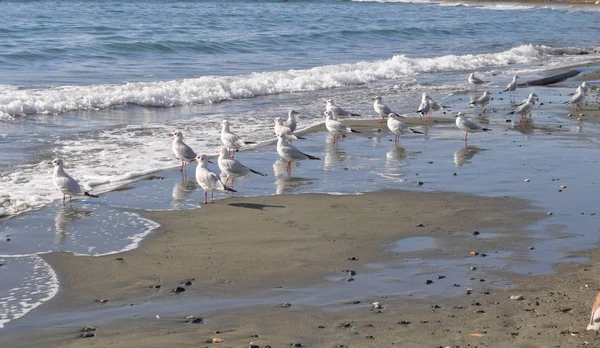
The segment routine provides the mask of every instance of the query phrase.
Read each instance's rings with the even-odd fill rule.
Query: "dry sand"
[[[56,253],[43,256],[58,270],[62,289],[44,310],[116,305],[148,299],[156,301],[166,297],[183,296],[214,297],[225,296],[252,297],[275,287],[291,288],[327,282],[324,277],[352,268],[360,278],[366,264],[399,258],[390,250],[397,239],[412,236],[430,236],[449,241],[443,257],[464,257],[471,250],[490,252],[508,243],[527,245],[527,225],[544,218],[545,213],[533,210],[524,201],[508,198],[486,198],[448,193],[382,192],[353,196],[337,196],[316,194],[226,199],[193,211],[164,212],[148,214],[164,225],[138,249],[121,254],[93,258]],[[589,308],[595,295],[599,266],[581,264],[565,264],[557,275],[510,277],[513,287],[500,290],[482,283],[472,293],[450,298],[417,298],[406,295],[361,298],[358,304],[341,303],[325,306],[293,305],[286,309],[274,304],[215,310],[204,313],[182,313],[169,316],[125,319],[99,326],[96,338],[79,338],[81,327],[63,327],[0,338],[1,347],[167,347],[249,347],[252,341],[259,346],[286,347],[298,342],[308,347],[468,347],[565,347],[600,344],[591,333],[584,332]],[[195,284],[182,294],[172,294],[169,290],[185,278],[196,278]],[[503,237],[479,240],[471,234],[475,230],[499,233]],[[205,317],[206,324],[182,323],[189,314]],[[379,312],[370,308],[375,300],[384,306]],[[510,300],[509,295],[520,294],[526,299],[520,301]],[[205,343],[215,337],[223,339],[224,343]],[[427,257],[426,252],[415,252],[414,257]],[[95,303],[96,299],[109,299],[106,304]],[[160,290],[149,289],[154,285],[161,285]],[[596,260],[598,251],[589,256]],[[481,259],[475,256],[473,266]]]

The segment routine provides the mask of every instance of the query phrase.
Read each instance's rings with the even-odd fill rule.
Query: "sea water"
[[[466,76],[474,70],[497,90],[518,73],[524,80],[537,78],[548,69],[600,59],[600,20],[597,7],[507,5],[494,3],[478,4],[426,1],[228,1],[127,1],[13,1],[0,3],[0,218],[0,274],[5,281],[0,287],[0,325],[21,316],[53,296],[59,286],[55,274],[36,254],[52,251],[67,251],[80,254],[100,255],[134,248],[156,225],[128,209],[186,209],[198,207],[201,197],[190,170],[190,178],[179,178],[168,134],[176,129],[184,132],[185,141],[197,152],[214,155],[219,147],[220,120],[230,119],[234,133],[263,145],[272,142],[272,119],[295,109],[302,129],[323,122],[324,100],[332,97],[344,107],[365,117],[375,117],[371,98],[378,94],[399,113],[414,114],[422,92],[427,91],[443,101],[466,102]],[[372,152],[386,144],[378,137],[360,148],[362,155],[322,146],[318,137],[310,137],[303,150],[322,155],[324,166],[292,178],[279,175],[241,187],[240,194],[251,195],[310,192],[350,193],[396,187],[410,181],[410,170],[423,173],[424,159],[436,146],[419,138],[417,149],[388,149],[384,167]],[[64,160],[66,171],[102,197],[62,206],[62,195],[52,186],[50,161],[57,156]],[[493,167],[493,151],[465,151],[457,144],[453,159],[469,175],[479,179],[481,167],[470,167],[470,162],[488,158]],[[501,193],[523,195],[501,187],[455,185],[454,190],[483,194]],[[358,183],[339,179],[355,167],[370,168]],[[453,137],[454,128],[434,128],[429,140]],[[274,149],[258,147],[256,165],[265,166],[259,158],[273,155]],[[597,152],[597,142],[588,137],[585,151]],[[552,138],[545,144],[547,151],[564,140]],[[429,174],[433,179],[442,175],[438,170]],[[489,121],[500,126],[504,118]],[[574,81],[561,86],[575,87]]]

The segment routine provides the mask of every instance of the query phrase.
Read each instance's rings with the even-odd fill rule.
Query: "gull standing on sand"
[[[278,117],[274,119],[274,131],[275,135],[281,134],[285,134],[286,139],[290,140],[305,139],[307,139],[296,135],[295,135],[292,130],[288,127],[284,125],[283,120],[279,117]]]
[[[188,145],[183,142],[183,135],[181,131],[176,131],[168,135],[174,137],[172,144],[172,149],[175,156],[182,161],[180,171],[183,172],[185,166],[194,159],[197,155]]]
[[[346,110],[335,104],[334,100],[329,98],[326,102],[326,111],[330,111],[334,117],[335,118],[339,117],[360,116],[359,114],[352,113]]]
[[[599,331],[600,329],[600,293],[598,293],[595,299],[595,301],[592,308],[589,323],[587,327],[587,330],[592,330]]]
[[[239,150],[242,147],[246,146],[250,144],[254,144],[254,142],[247,141],[243,141],[235,134],[230,131],[229,124],[229,120],[224,120],[220,123],[222,124],[221,139],[223,145],[227,148],[230,153],[230,158],[234,158],[235,151]]]
[[[514,101],[516,97],[516,91],[518,87],[518,83],[517,81],[519,77],[518,75],[515,75],[512,80],[507,86],[507,88],[502,92],[509,92],[509,101]]]
[[[374,103],[374,108],[378,115],[382,117],[380,123],[382,123],[385,121],[385,117],[391,113],[393,112],[386,106],[386,105],[382,103],[382,99],[381,96],[378,96],[374,97],[375,102]]]
[[[297,127],[297,121],[295,117],[295,115],[296,115],[300,114],[296,111],[292,109],[293,110],[289,110],[287,119],[284,123],[283,121],[283,125],[287,127],[294,133]]]
[[[468,83],[472,85],[473,85],[475,94],[477,91],[477,86],[489,83],[491,81],[486,81],[476,77],[474,73],[471,73],[468,78]]]
[[[423,94],[425,94],[430,106],[430,113],[444,109],[445,106],[441,104],[437,101],[432,98],[426,93]]]
[[[281,158],[287,161],[287,169],[288,173],[291,173],[291,166],[292,162],[309,159],[312,160],[320,160],[320,158],[304,153],[299,150],[295,147],[291,145],[287,139],[284,134],[279,134],[278,137],[277,147],[277,151]]]
[[[472,133],[484,131],[484,132],[491,131],[491,129],[485,128],[482,127],[466,117],[463,112],[458,112],[455,117],[456,117],[456,126],[461,130],[465,132],[465,136],[464,140],[466,145],[467,141],[468,133]]]
[[[63,195],[63,204],[65,204],[66,199],[66,195],[69,195],[69,202],[71,202],[73,196],[86,196],[93,197],[97,198],[99,196],[91,194],[82,187],[77,181],[64,171],[62,159],[57,158],[52,161],[52,164],[55,166],[52,177],[54,185]]]
[[[568,102],[564,103],[567,104],[575,105],[575,110],[580,110],[581,108],[580,104],[584,101],[586,95],[585,94],[584,89],[582,85],[578,86],[575,93]]]
[[[198,156],[191,161],[196,161],[198,164],[196,168],[195,176],[197,181],[199,185],[204,191],[204,204],[208,204],[207,197],[209,191],[211,194],[211,199],[210,203],[214,203],[214,191],[225,191],[238,192],[230,187],[225,186],[217,174],[208,169],[208,163],[209,161],[206,155],[196,155]]]
[[[248,175],[252,173],[262,176],[267,176],[267,174],[262,173],[252,169],[242,164],[237,160],[229,158],[228,154],[228,150],[224,147],[222,147],[218,159],[218,166],[222,173],[226,174],[227,178],[224,184],[226,185],[231,177],[231,187],[234,188],[234,181],[236,177],[242,177]]]
[[[523,103],[518,106],[514,111],[508,113],[508,115],[511,115],[516,114],[521,115],[520,122],[521,123],[525,118],[529,123],[529,117],[534,106],[536,101],[536,99],[538,96],[534,93],[530,93]]]
[[[482,112],[484,113],[487,111],[486,110],[485,106],[490,103],[490,102],[492,99],[491,93],[489,91],[485,91],[482,96],[481,96],[472,102],[471,101],[471,105],[478,105],[482,107]]]
[[[325,124],[328,131],[333,134],[334,138],[334,144],[338,143],[339,136],[343,134],[358,133],[362,133],[352,129],[346,125],[339,121],[335,120],[333,113],[330,111],[325,111],[326,120]]]
[[[388,116],[387,123],[388,128],[395,134],[395,143],[399,143],[400,136],[410,131],[410,132],[420,134],[424,134],[421,132],[408,127],[405,123],[399,119],[404,117],[391,112]]]

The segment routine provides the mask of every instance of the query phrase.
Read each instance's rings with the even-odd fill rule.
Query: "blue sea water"
[[[427,1],[151,1],[0,1],[0,216],[6,220],[0,227],[2,238],[26,229],[29,216],[42,223],[30,234],[31,242],[16,247],[0,245],[0,256],[29,255],[12,262],[15,272],[30,264],[32,271],[45,269],[34,253],[61,250],[90,254],[114,252],[131,246],[139,235],[152,227],[136,215],[114,212],[115,207],[102,203],[97,207],[57,213],[56,230],[60,230],[59,216],[78,221],[93,216],[103,227],[117,221],[122,231],[134,231],[128,236],[118,236],[114,245],[99,244],[108,229],[102,229],[97,240],[86,236],[57,249],[41,238],[44,223],[51,221],[62,195],[52,187],[50,159],[62,156],[68,172],[98,193],[122,195],[124,185],[178,165],[171,152],[168,135],[174,128],[183,130],[187,142],[198,152],[214,153],[219,146],[220,120],[229,119],[235,132],[258,142],[270,141],[272,119],[293,108],[299,111],[303,128],[322,122],[323,101],[332,96],[343,106],[367,117],[374,116],[371,97],[381,95],[402,114],[414,111],[424,90],[445,99],[465,90],[467,74],[473,71],[494,82],[495,88],[506,84],[516,72],[523,78],[537,78],[548,69],[597,60],[600,56],[600,15],[597,7],[487,3],[482,4]],[[0,315],[0,325],[32,309],[16,305]],[[44,299],[57,290],[52,285],[38,299]],[[182,208],[158,203],[145,208]],[[57,281],[51,272],[37,278]]]

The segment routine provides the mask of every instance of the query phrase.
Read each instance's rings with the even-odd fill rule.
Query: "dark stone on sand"
[[[327,327],[320,325],[318,327],[319,329],[323,329]]]
[[[480,257],[485,257],[488,255],[484,253],[479,254],[482,256]]]
[[[417,227],[425,227],[425,225],[421,223],[420,223],[415,226]]]
[[[481,233],[479,231],[475,231],[474,230],[473,235],[478,235]]]
[[[151,286],[150,287],[150,288],[155,289],[160,289],[161,287],[161,285],[153,285]]]
[[[82,329],[82,332],[94,332],[98,329],[95,327],[87,326]]]
[[[431,280],[426,280],[425,284],[428,285],[432,284],[434,282]]]
[[[406,320],[403,320],[399,322],[397,323],[403,325],[407,325],[411,324],[411,322]]]
[[[122,257],[118,257],[120,258],[116,258],[115,260],[120,261],[124,261],[124,258]]]
[[[435,309],[437,309],[441,308],[441,306],[436,304],[434,305],[430,306]]]
[[[286,303],[281,304],[280,307],[281,308],[288,308],[292,306],[290,303],[284,302]]]
[[[248,347],[251,348],[260,348],[259,345],[253,344],[252,344]]]
[[[190,286],[193,285],[192,281],[187,281],[183,284],[186,286]]]
[[[101,303],[105,303],[109,301],[110,300],[104,299],[98,299],[100,300],[95,300],[95,302]]]
[[[420,181],[416,184],[418,184],[420,186],[424,185],[424,182]]]
[[[96,335],[95,333],[91,332],[85,332],[80,336],[83,338],[88,338],[95,337]]]
[[[12,240],[10,238],[6,238],[6,241],[9,242]]]
[[[443,279],[446,277],[442,275],[437,275],[436,278],[439,279]]]
[[[359,260],[357,257],[353,256],[351,257],[349,257],[348,260],[355,261]]]
[[[203,318],[199,318],[200,317],[196,318],[193,318],[193,319],[189,321],[189,323],[196,324],[204,324],[204,322]]]
[[[301,347],[304,345],[301,343],[292,343],[291,346],[294,347]]]
[[[186,289],[182,287],[179,286],[177,287],[173,289],[172,288],[172,292],[178,293],[180,292],[184,292]]]
[[[354,278],[351,277],[349,278],[345,281],[350,282],[354,281]]]
[[[454,171],[453,176],[457,176],[457,173],[455,172]]]

